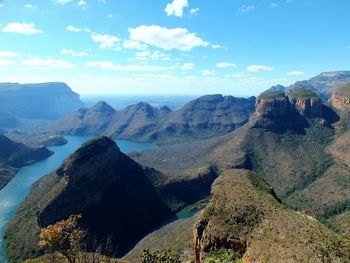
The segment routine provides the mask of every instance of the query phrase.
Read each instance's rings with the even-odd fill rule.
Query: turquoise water
[[[201,200],[198,202],[187,206],[180,210],[176,215],[177,219],[184,219],[193,217],[196,214],[205,208],[209,201],[209,197],[205,199]]]
[[[63,146],[48,147],[55,154],[44,160],[28,166],[21,168],[14,178],[0,191],[0,263],[4,263],[7,262],[6,257],[6,245],[3,237],[8,223],[14,215],[18,207],[28,194],[33,183],[41,177],[49,173],[60,166],[65,158],[79,148],[81,144],[91,138],[90,136],[66,136],[68,143]],[[117,140],[118,145],[122,152],[127,153],[134,151],[143,151],[157,147],[153,144],[147,143],[138,143],[122,140]]]

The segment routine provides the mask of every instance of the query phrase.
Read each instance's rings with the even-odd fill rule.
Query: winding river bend
[[[60,166],[64,159],[68,157],[72,153],[79,148],[81,144],[91,138],[90,136],[65,136],[68,142],[66,145],[62,146],[48,147],[54,154],[46,159],[28,166],[21,168],[14,178],[0,191],[0,263],[7,263],[6,250],[6,244],[4,239],[4,235],[7,225],[14,215],[18,207],[28,194],[33,183],[37,180]],[[127,153],[134,151],[142,151],[154,148],[157,146],[150,143],[139,143],[123,140],[117,140],[117,143],[122,152]]]

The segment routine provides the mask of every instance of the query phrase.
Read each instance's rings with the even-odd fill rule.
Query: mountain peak
[[[99,101],[96,105],[92,107],[92,110],[97,111],[105,112],[109,112],[111,113],[115,112],[115,109],[107,103],[104,101]]]

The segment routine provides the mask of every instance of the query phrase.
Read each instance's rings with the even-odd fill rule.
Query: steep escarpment
[[[43,159],[51,155],[53,153],[47,149],[43,147],[39,148],[32,148],[20,143],[17,143],[9,139],[5,135],[0,135],[0,189],[4,187],[13,177],[16,173],[19,168],[26,165],[30,164]]]
[[[52,83],[30,84],[6,83],[0,83],[0,109],[11,113],[22,118],[29,119],[56,119],[74,111],[83,106],[78,94],[74,93],[65,83]]]
[[[37,245],[38,235],[40,229],[67,217],[72,214],[82,214],[81,226],[88,230],[87,242],[102,244],[108,241],[113,247],[113,253],[117,253],[126,245],[173,216],[172,212],[161,199],[156,189],[149,179],[158,175],[156,170],[142,167],[120,151],[114,141],[105,137],[101,137],[88,142],[67,159],[58,170],[45,177],[35,184],[30,194],[24,202],[9,227],[6,235],[8,242],[8,256],[12,262],[39,255],[41,252]]]
[[[245,170],[231,170],[223,173],[213,184],[210,203],[200,216],[194,229],[194,238],[196,254],[196,262],[207,262],[206,260],[214,260],[223,261],[229,258],[231,263],[242,258],[244,262],[349,262],[350,254],[350,242],[344,238],[338,236],[315,220],[304,215],[285,209],[275,197],[270,187],[259,177]]]
[[[164,143],[171,142],[187,141],[193,139],[201,139],[228,133],[245,124],[249,119],[254,110],[255,98],[236,98],[231,96],[213,95],[207,95],[199,98],[188,103],[178,110],[172,111],[166,107],[156,108],[146,103],[139,103],[128,107],[120,111],[115,111],[104,103],[107,111],[100,111],[96,112],[97,105],[90,109],[82,109],[69,115],[50,126],[44,130],[48,132],[57,132],[65,134],[101,134],[110,136],[114,138],[119,138],[143,141],[155,141]]]
[[[332,105],[337,109],[341,111],[348,111],[350,108],[350,82],[342,86],[335,90],[332,96]]]

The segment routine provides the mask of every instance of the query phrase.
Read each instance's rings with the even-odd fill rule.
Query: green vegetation
[[[288,95],[288,97],[293,98],[319,98],[317,94],[311,90],[310,89],[300,88],[294,88],[296,89],[292,89]]]
[[[261,99],[272,99],[285,98],[285,93],[282,91],[266,91],[262,93],[261,93],[258,98]]]
[[[141,263],[181,263],[180,256],[181,255],[171,253],[170,251],[161,252],[157,250],[153,252],[151,252],[148,250],[144,250],[140,258],[141,258]]]
[[[209,252],[207,254],[205,263],[243,263],[242,256],[243,256],[241,253],[231,250],[223,248],[218,249],[220,250],[212,250]]]
[[[345,97],[349,98],[350,96],[350,83],[348,83],[336,89],[336,94],[341,97]]]

